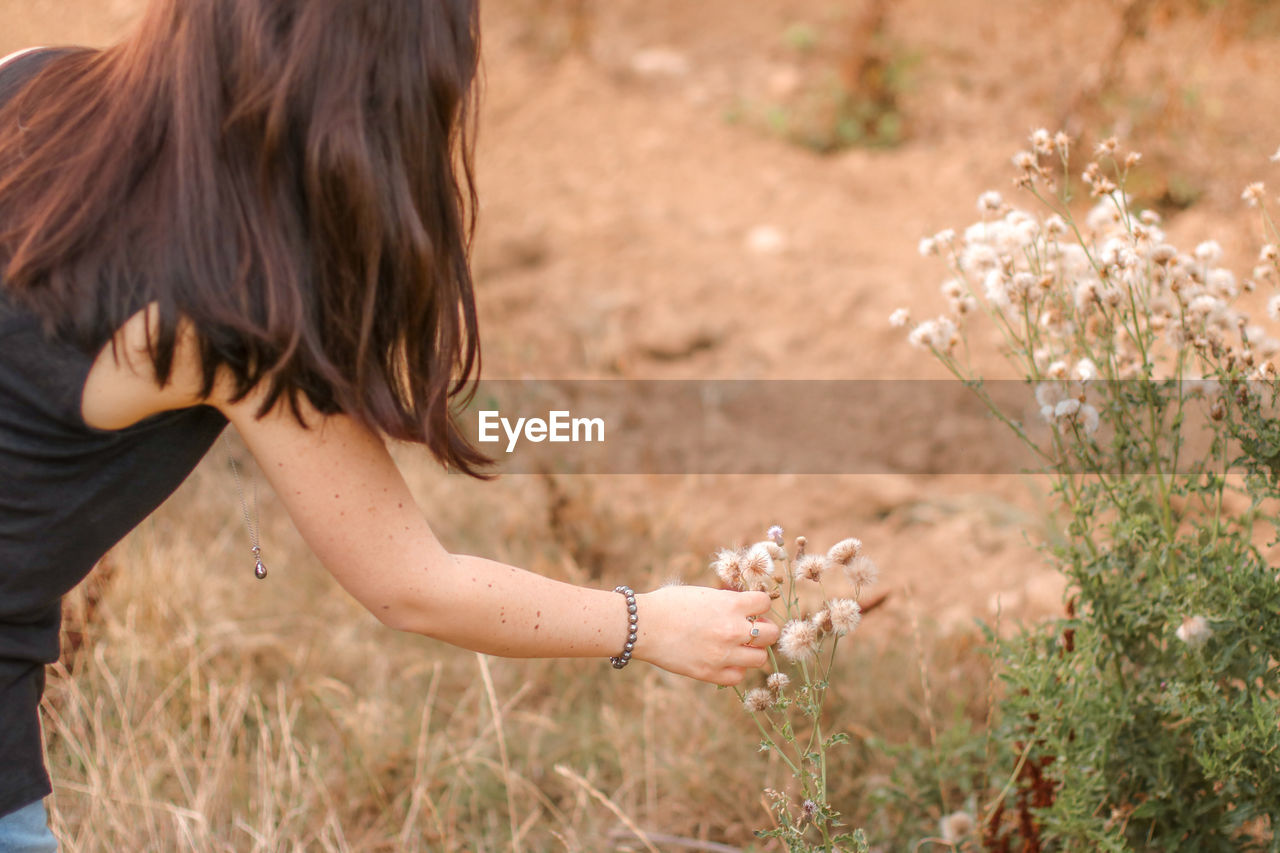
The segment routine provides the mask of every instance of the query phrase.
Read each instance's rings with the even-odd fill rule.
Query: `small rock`
[[[690,69],[689,62],[683,54],[669,48],[657,47],[639,51],[631,57],[630,67],[633,72],[643,77],[681,77],[687,75]]]
[[[790,65],[782,65],[774,68],[769,72],[767,83],[768,91],[773,98],[786,99],[796,93],[800,86],[801,76],[798,69]]]
[[[782,252],[786,247],[786,238],[778,228],[768,225],[760,225],[751,229],[746,236],[746,247],[755,254],[776,254]]]

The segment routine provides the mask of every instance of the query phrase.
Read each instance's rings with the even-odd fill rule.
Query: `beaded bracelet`
[[[638,620],[636,599],[634,591],[627,585],[619,585],[613,590],[625,596],[628,612],[629,632],[627,640],[621,654],[617,656],[611,656],[610,661],[613,667],[620,670],[630,661],[637,638],[637,630]]]

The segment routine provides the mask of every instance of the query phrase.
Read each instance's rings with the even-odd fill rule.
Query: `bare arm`
[[[343,587],[388,626],[433,637],[467,649],[509,657],[604,657],[620,653],[627,634],[625,600],[615,592],[577,587],[484,558],[449,554],[434,536],[380,438],[346,416],[310,416],[311,429],[303,429],[282,406],[258,420],[253,400],[219,405],[240,432],[311,548]],[[744,646],[750,626],[746,617],[768,611],[768,596],[676,586],[639,596],[640,625],[635,657],[687,675],[721,683],[737,683],[744,668],[764,665],[765,651]],[[762,640],[774,640],[776,627],[761,622]]]
[[[195,346],[179,345],[172,382],[161,388],[145,355],[145,312],[130,320],[117,336],[123,358],[116,361],[109,346],[98,356],[87,382],[82,407],[87,422],[102,429],[121,428],[157,411],[207,402],[219,408],[240,432],[312,550],[345,589],[387,625],[439,639],[475,651],[511,657],[604,657],[620,653],[628,631],[623,597],[611,591],[577,587],[484,558],[449,554],[435,537],[380,438],[350,418],[307,413],[311,429],[304,429],[282,405],[263,418],[255,417],[261,399],[254,395],[235,403],[225,388],[216,388],[210,400],[199,400],[200,377]],[[639,628],[634,657],[684,675],[724,684],[738,683],[745,668],[765,665],[765,651],[745,646],[749,633],[748,615],[766,614],[770,603],[767,595],[677,586],[638,595]],[[778,627],[762,618],[757,646],[777,640]]]

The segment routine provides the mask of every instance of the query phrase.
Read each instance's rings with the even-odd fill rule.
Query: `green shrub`
[[[1096,204],[1081,220],[1072,215],[1066,137],[1037,130],[1029,150],[1014,156],[1018,182],[1041,206],[1035,214],[1011,207],[995,192],[978,200],[983,219],[960,236],[947,231],[921,242],[921,250],[944,258],[954,275],[943,288],[952,310],[915,325],[908,336],[974,389],[1038,460],[1062,506],[1066,537],[1045,552],[1069,583],[1064,617],[996,643],[1003,691],[992,734],[1013,765],[992,769],[987,790],[975,790],[975,843],[988,850],[1278,850],[1274,824],[1280,815],[1280,579],[1263,554],[1276,541],[1280,427],[1274,417],[1277,386],[1273,357],[1280,345],[1237,307],[1240,295],[1277,280],[1277,236],[1259,183],[1247,188],[1244,200],[1260,208],[1271,239],[1247,281],[1219,267],[1222,250],[1211,241],[1186,254],[1167,244],[1156,214],[1133,209],[1124,187],[1140,156],[1120,153],[1113,139],[1100,145],[1083,178]],[[1000,401],[969,364],[969,342],[980,316],[999,330],[1003,353],[1025,382],[1030,416]],[[907,325],[905,312],[895,312],[894,324]]]

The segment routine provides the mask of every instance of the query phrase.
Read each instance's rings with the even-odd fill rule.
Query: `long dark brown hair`
[[[50,61],[0,113],[0,269],[10,294],[69,340],[97,352],[136,311],[154,303],[160,319],[150,342],[157,375],[168,382],[180,323],[187,320],[199,339],[205,397],[220,371],[230,371],[239,398],[263,382],[268,391],[261,415],[283,401],[298,415],[300,394],[323,412],[344,412],[395,439],[424,443],[445,464],[474,475],[488,460],[458,431],[455,406],[472,394],[480,360],[476,312],[468,260],[476,207],[472,157],[479,42],[477,0],[155,0],[134,35],[114,47],[70,52]]]

